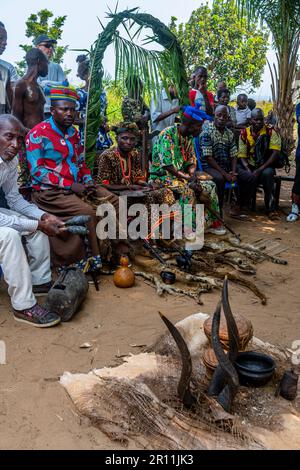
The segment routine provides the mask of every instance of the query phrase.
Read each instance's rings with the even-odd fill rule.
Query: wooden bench
[[[275,192],[274,196],[275,200],[275,209],[278,210],[279,206],[280,195],[281,187],[281,182],[283,181],[290,182],[294,182],[294,177],[292,176],[284,176],[276,175],[274,176],[275,188]],[[256,210],[256,191],[255,193],[251,203],[251,210],[254,211]],[[262,188],[261,184],[257,187]]]

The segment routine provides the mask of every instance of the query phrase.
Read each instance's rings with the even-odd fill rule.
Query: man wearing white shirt
[[[152,139],[152,144],[153,146],[160,132],[166,128],[174,125],[176,116],[180,110],[178,98],[176,96],[176,92],[175,87],[171,85],[169,89],[170,98],[164,88],[160,95],[155,100],[154,96],[151,101],[151,126],[152,132],[156,134]]]
[[[41,294],[47,292],[51,285],[50,254],[48,236],[55,236],[64,225],[62,221],[56,217],[39,210],[36,206],[27,202],[18,191],[17,178],[18,174],[17,170],[18,162],[16,156],[21,147],[24,131],[22,124],[13,115],[0,115],[0,187],[3,191],[10,209],[0,208],[0,263],[11,300],[15,319],[39,327],[45,327],[52,326],[60,322],[60,317],[37,304],[34,293]],[[26,245],[26,253],[23,244],[23,239]]]

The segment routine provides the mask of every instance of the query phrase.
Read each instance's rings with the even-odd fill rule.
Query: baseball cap
[[[52,39],[48,36],[45,34],[40,34],[34,41],[34,45],[36,46],[42,43],[42,42],[53,43],[51,44],[56,44],[57,42],[56,40]]]

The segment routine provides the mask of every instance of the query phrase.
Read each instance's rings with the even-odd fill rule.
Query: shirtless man
[[[37,78],[46,76],[48,72],[48,60],[44,53],[36,48],[34,48],[26,53],[26,62],[28,66],[28,69],[24,77],[17,82],[15,87],[12,111],[12,114],[18,118],[29,131],[31,129],[44,120],[44,109],[45,99],[44,94],[40,86],[37,82]]]

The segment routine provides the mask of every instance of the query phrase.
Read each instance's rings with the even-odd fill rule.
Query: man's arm
[[[10,110],[13,102],[13,92],[10,79],[8,80],[6,84],[6,95],[8,103]]]
[[[0,226],[7,226],[13,228],[18,231],[27,231],[31,232],[36,230],[38,226],[38,221],[43,215],[45,213],[36,206],[27,202],[19,193],[17,181],[18,174],[17,169],[17,165],[12,162],[5,162],[1,161],[0,166],[0,172],[2,165],[10,165],[11,169],[9,176],[2,186],[7,202],[11,210],[15,211],[30,218],[31,219],[26,219],[13,215],[8,215],[0,212]]]
[[[24,110],[24,91],[25,93],[24,86],[24,82],[18,82],[16,85],[14,92],[14,96],[12,110],[12,114],[16,117],[22,122],[23,122]]]

